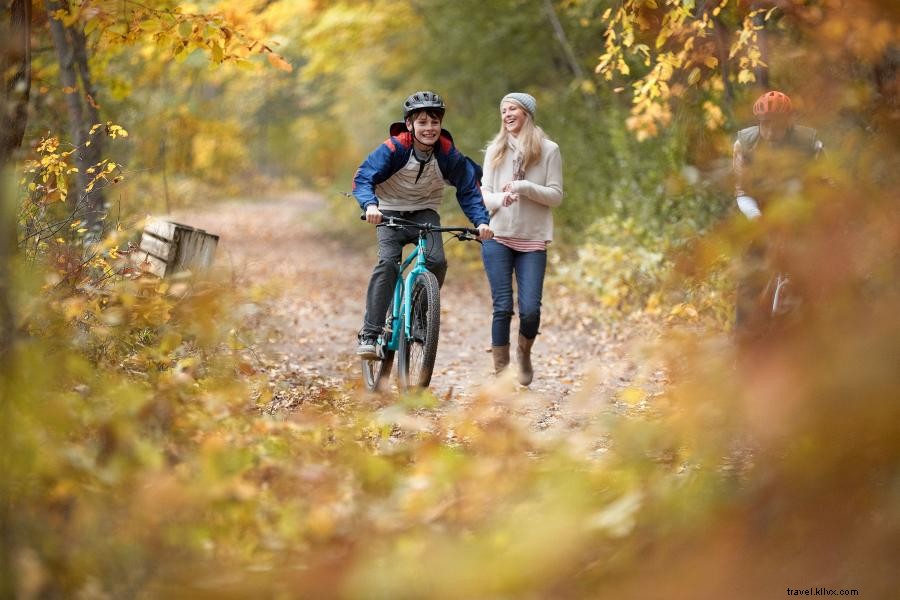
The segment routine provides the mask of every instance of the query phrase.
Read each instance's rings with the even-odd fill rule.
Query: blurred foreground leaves
[[[249,300],[223,283],[114,279],[95,289],[51,286],[41,268],[14,268],[18,336],[4,370],[3,424],[4,578],[15,583],[18,597],[310,597],[447,598],[714,597],[727,588],[731,597],[755,598],[784,593],[784,587],[837,586],[883,598],[893,586],[891,552],[898,540],[898,425],[897,214],[889,197],[860,185],[855,192],[841,183],[818,196],[820,211],[788,210],[765,226],[767,235],[780,230],[794,241],[781,267],[795,275],[805,299],[802,317],[793,327],[740,343],[692,324],[676,327],[645,358],[666,363],[670,387],[649,397],[637,382],[614,402],[598,404],[589,384],[568,400],[583,407],[589,418],[578,427],[533,431],[516,413],[529,396],[500,379],[467,404],[437,409],[432,399],[372,397],[353,389],[313,387],[290,411],[271,406],[268,388],[245,349],[250,333],[230,316]],[[695,247],[695,269],[716,268],[716,256],[755,232],[728,223]]]

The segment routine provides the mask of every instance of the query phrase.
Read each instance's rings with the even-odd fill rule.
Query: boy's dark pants
[[[418,241],[418,230],[410,229],[395,229],[384,227],[376,228],[378,244],[378,262],[373,270],[367,290],[366,309],[361,337],[377,337],[384,327],[386,312],[391,300],[398,273],[403,246]],[[442,286],[447,270],[447,265],[440,233],[428,233],[426,240],[426,266],[436,276],[438,283]],[[399,217],[416,223],[440,225],[440,218],[437,212],[431,209],[414,211],[398,211],[382,210],[383,215]]]

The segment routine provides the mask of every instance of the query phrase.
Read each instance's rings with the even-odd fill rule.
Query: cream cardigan
[[[562,175],[562,161],[558,145],[545,137],[541,143],[541,156],[539,162],[528,167],[522,180],[513,180],[513,162],[515,153],[508,150],[503,162],[496,169],[491,165],[494,153],[492,146],[486,151],[482,186],[482,192],[486,206],[491,216],[490,226],[496,236],[534,240],[551,241],[553,237],[553,221],[551,209],[561,204],[563,192]],[[519,200],[506,207],[503,206],[503,185],[513,181],[513,192],[519,193]]]

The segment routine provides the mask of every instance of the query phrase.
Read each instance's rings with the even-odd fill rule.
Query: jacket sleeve
[[[548,207],[555,207],[561,205],[563,194],[562,169],[561,155],[558,147],[554,147],[548,157],[547,177],[544,185],[526,180],[520,180],[513,182],[513,190],[530,200]]]
[[[449,172],[446,179],[456,188],[457,200],[464,213],[476,227],[482,224],[489,224],[490,218],[486,209],[480,187],[478,172],[475,164],[454,148],[449,158]]]
[[[487,150],[485,157],[483,180],[481,190],[485,205],[491,215],[501,208],[504,194],[502,191],[493,189],[494,167],[492,166],[493,156],[492,150]]]
[[[740,140],[736,140],[733,147],[733,173],[735,185],[735,197],[746,195],[745,186],[745,169],[746,169],[742,145]]]
[[[358,168],[353,179],[353,194],[363,211],[370,204],[378,205],[378,200],[375,194],[375,186],[385,181],[392,175],[391,162],[391,151],[387,143],[383,143],[368,155],[364,162]]]

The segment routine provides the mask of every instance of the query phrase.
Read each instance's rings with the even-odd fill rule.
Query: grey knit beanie
[[[537,103],[534,97],[529,94],[522,92],[512,92],[503,97],[501,103],[512,100],[520,104],[533,116],[534,116],[537,107]]]

